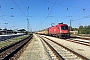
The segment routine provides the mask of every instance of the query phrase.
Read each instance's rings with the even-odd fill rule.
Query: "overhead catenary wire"
[[[29,12],[28,11],[30,7],[28,7],[30,6],[26,7],[23,1],[21,0],[21,1],[23,5],[27,11],[27,12],[29,16]]]
[[[70,7],[75,8],[79,8],[79,9],[72,13],[68,16],[69,17],[71,17],[79,11],[82,10],[80,11],[86,12],[86,10],[90,9],[85,7],[89,5],[90,4],[88,4],[83,7],[79,7],[66,5],[64,4],[59,4],[58,2],[55,4],[62,6],[66,6],[66,11],[68,12],[70,9]],[[73,19],[73,21],[82,20],[80,19],[90,18],[90,16],[87,15],[87,16],[82,17],[77,19]],[[50,3],[55,3],[53,1],[47,0],[43,0]],[[60,20],[65,20],[63,19],[68,18],[66,17],[64,17]],[[55,23],[56,23],[56,22],[55,21]]]
[[[70,16],[76,13],[81,10],[84,12],[85,12],[86,8],[74,6],[64,5],[66,4],[55,3],[58,5],[62,6],[66,6],[67,7],[66,10],[68,11],[70,7],[75,8],[80,8],[74,12],[70,14]],[[47,0],[43,0],[50,3],[54,3],[54,2]],[[60,20],[67,18],[68,17],[65,17]],[[88,5],[90,4],[88,4],[83,7],[86,7]],[[87,7],[87,9],[88,9],[88,8]],[[81,19],[82,19],[82,18],[81,17]]]
[[[22,0],[21,1],[22,3],[25,8],[26,9],[27,9],[25,5]]]
[[[40,25],[43,23],[44,23],[44,22],[49,16],[56,3],[57,0],[55,0],[55,1],[49,13],[48,12],[48,16],[42,21]],[[48,9],[49,11],[49,6]]]
[[[79,9],[69,15],[69,16],[73,17],[71,16],[84,8],[79,8]],[[65,17],[60,20],[62,20],[68,17]],[[86,7],[88,5],[90,4],[88,4],[83,7]],[[77,20],[72,20],[75,21]],[[80,19],[82,19],[81,17]]]
[[[11,22],[3,18],[3,16],[4,16],[8,17],[11,21],[12,19],[11,20],[1,8],[1,5],[0,7],[0,11],[5,15],[0,16],[1,19],[5,21],[5,23],[3,23],[4,25],[6,23],[9,24],[11,23],[12,24]]]
[[[14,0],[12,0],[13,2],[23,14],[26,18],[27,18],[27,17],[23,11],[22,11],[20,7],[19,9],[19,7]]]
[[[85,18],[83,17],[75,20],[72,21],[74,21],[79,20]],[[71,14],[73,14],[82,9],[82,8],[78,10],[75,12]],[[83,7],[86,7],[88,5],[90,4],[88,4]],[[85,9],[82,10],[85,11]]]
[[[61,4],[57,2],[56,4],[58,5],[68,7],[66,6],[74,8],[80,8],[84,9],[84,8],[76,6],[70,6],[65,4]],[[50,3],[55,3],[53,1],[47,0],[42,0]],[[86,8],[89,9],[90,9],[90,8]]]
[[[29,30],[30,25],[29,27],[30,24],[28,18],[29,17],[25,15],[25,14],[21,9],[16,3],[14,0],[12,0],[14,3],[23,14],[26,18],[27,20],[27,28],[28,32]],[[28,9],[29,11],[29,5],[27,9],[28,14],[29,14]],[[26,7],[23,2],[22,2],[25,7],[26,9]]]
[[[28,21],[29,13],[28,11],[30,7],[28,6],[27,8],[25,5],[22,0],[21,0],[23,5],[27,11],[27,28],[28,32],[31,28],[32,31],[30,24],[29,19]],[[29,27],[30,27],[30,28],[29,29]]]
[[[0,18],[10,23],[11,23],[11,22],[5,19],[1,18],[1,15]],[[5,13],[5,12],[0,9],[3,13],[4,14],[6,15],[3,15],[8,17]]]
[[[1,19],[5,21],[5,23],[12,24],[12,25],[10,26],[14,26],[14,24],[12,23],[14,21],[10,18],[9,17],[0,7],[0,11],[5,15],[1,16],[0,17]],[[10,19],[8,20],[6,20],[6,19],[2,17],[5,16],[9,18]],[[13,23],[17,24],[17,22],[15,22]],[[15,8],[11,8],[9,9],[13,9]],[[13,16],[14,17],[12,14],[11,17]],[[12,21],[8,21],[11,20],[13,21],[11,22]]]
[[[90,18],[90,15],[89,15],[76,19],[73,20],[76,21],[81,20],[86,18]]]

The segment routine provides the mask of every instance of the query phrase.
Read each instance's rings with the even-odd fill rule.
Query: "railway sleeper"
[[[72,59],[82,60],[83,58],[84,60],[89,60],[83,56],[79,55],[78,53],[72,51],[70,49],[68,49],[66,47],[62,46],[62,47],[64,47],[64,49],[61,48],[57,48],[62,50],[60,54],[61,56],[63,56],[63,58],[71,58]],[[71,53],[72,55],[70,55],[70,57],[67,56],[67,57],[65,57],[66,55],[65,55],[65,50],[67,52],[67,50],[68,50],[74,53]],[[63,54],[62,51],[64,52]],[[49,43],[51,43],[50,41]],[[77,54],[76,56],[75,54]],[[54,45],[54,44],[51,44]],[[67,59],[70,60],[70,59]],[[49,39],[50,40],[50,39]],[[67,50],[66,49],[67,49]],[[64,51],[63,51],[64,50]],[[71,57],[72,56],[72,57]]]

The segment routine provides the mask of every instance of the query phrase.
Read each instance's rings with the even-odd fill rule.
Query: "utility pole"
[[[29,20],[27,18],[27,30],[29,34]]]
[[[70,20],[70,32],[72,27],[71,25],[73,20]]]
[[[28,5],[27,12],[27,27],[28,35],[30,31],[29,32],[30,28],[29,30],[30,24],[28,19],[29,15],[28,9],[29,11],[29,7]]]
[[[6,36],[7,34],[7,26],[6,28],[7,24],[9,23],[4,23],[6,24],[5,28],[6,32]]]

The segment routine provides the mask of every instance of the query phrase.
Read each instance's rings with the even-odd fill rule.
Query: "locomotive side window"
[[[61,26],[61,29],[64,30],[68,30],[68,26]]]

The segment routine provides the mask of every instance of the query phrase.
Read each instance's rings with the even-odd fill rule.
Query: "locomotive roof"
[[[58,26],[68,25],[66,24],[57,24],[59,25],[55,25],[57,26],[60,25]]]
[[[56,25],[48,28],[50,28],[58,26],[69,26],[67,24],[59,23]]]

